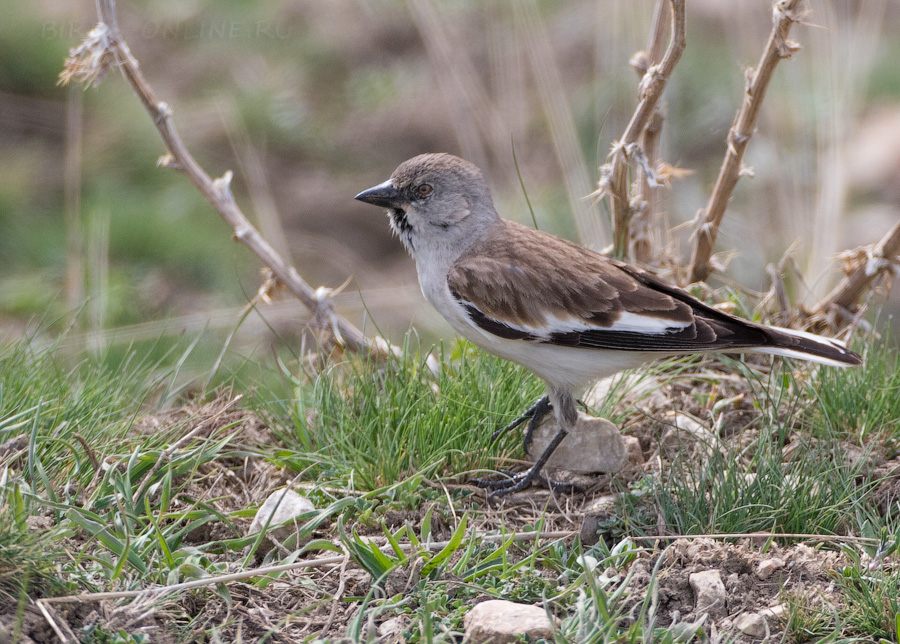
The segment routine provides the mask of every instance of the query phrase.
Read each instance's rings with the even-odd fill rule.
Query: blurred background
[[[352,200],[357,192],[385,180],[400,162],[421,152],[444,151],[461,155],[485,169],[502,216],[532,222],[514,159],[540,228],[602,250],[610,241],[606,207],[588,199],[612,141],[622,134],[636,102],[638,76],[627,62],[647,41],[655,4],[652,0],[539,1],[519,0],[274,0],[264,3],[230,0],[119,1],[120,27],[159,98],[173,107],[175,123],[200,164],[214,177],[233,169],[236,200],[274,246],[289,257],[309,284],[336,287],[351,278],[336,302],[340,311],[371,334],[380,331],[398,343],[412,325],[427,342],[451,333],[420,295],[412,262],[390,233],[383,212]],[[297,339],[307,312],[289,296],[242,319],[242,310],[260,285],[259,261],[231,238],[231,231],[182,175],[156,167],[164,148],[148,116],[121,77],[113,71],[94,89],[56,86],[63,60],[97,21],[93,1],[40,0],[6,6],[0,34],[0,335],[16,337],[35,327],[65,336],[65,344],[109,354],[138,342],[156,343],[160,351],[183,336],[202,337],[196,360],[215,358],[225,337],[238,328],[230,350],[243,357]],[[756,175],[739,183],[716,246],[735,253],[726,277],[746,288],[765,291],[771,283],[765,269],[789,251],[803,279],[788,280],[795,302],[815,303],[838,279],[837,252],[876,241],[900,218],[900,1],[811,0],[806,20],[791,33],[804,49],[778,67],[745,161]],[[687,261],[691,220],[708,198],[743,91],[745,66],[756,65],[771,27],[770,0],[688,0],[687,49],[664,95],[663,159],[692,173],[673,182],[662,206],[674,232],[669,252]]]

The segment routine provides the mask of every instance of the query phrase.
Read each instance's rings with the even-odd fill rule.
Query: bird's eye
[[[430,184],[424,183],[419,185],[416,189],[417,195],[421,197],[425,197],[429,195],[433,192],[433,188]]]

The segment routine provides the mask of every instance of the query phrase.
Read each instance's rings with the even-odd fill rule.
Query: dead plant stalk
[[[685,28],[685,0],[669,0],[672,16],[671,34],[666,52],[659,64],[649,66],[641,81],[639,102],[621,139],[613,145],[606,164],[601,168],[600,187],[597,193],[608,197],[613,216],[613,253],[615,257],[626,257],[629,240],[629,223],[637,208],[628,198],[628,168],[631,162],[646,168],[646,158],[638,143],[656,112],[656,107],[669,78],[680,59],[686,45]]]
[[[715,268],[711,260],[712,252],[724,213],[739,178],[748,172],[742,165],[743,156],[750,139],[754,133],[760,109],[776,67],[781,60],[789,57],[801,47],[798,43],[787,40],[791,27],[805,15],[803,7],[804,0],[774,0],[773,5],[773,26],[761,58],[756,68],[748,73],[743,102],[728,135],[726,153],[715,185],[707,206],[698,213],[698,222],[689,269],[689,282],[705,281]]]
[[[344,563],[348,559],[346,554],[252,569],[239,572],[196,579],[167,586],[156,586],[140,590],[102,592],[44,598],[36,601],[45,605],[63,603],[85,603],[110,600],[153,596],[154,595],[164,596],[190,589],[242,580],[309,568],[320,568]],[[574,531],[548,531],[546,532],[524,532],[496,534],[470,533],[470,538],[477,538],[487,543],[521,542],[569,539],[578,533]],[[430,552],[439,551],[451,544],[450,540],[430,543],[420,544],[421,548]],[[412,544],[402,543],[399,548],[407,553],[416,550]],[[391,552],[392,545],[387,544],[381,547],[387,552]]]
[[[278,281],[284,284],[313,314],[311,325],[318,331],[328,333],[340,344],[351,351],[382,354],[386,350],[381,344],[369,341],[363,333],[336,312],[330,297],[332,290],[322,287],[314,289],[299,274],[262,236],[249,221],[238,206],[230,189],[232,171],[226,171],[222,177],[213,180],[193,158],[172,122],[172,111],[168,104],[157,99],[119,30],[114,0],[96,0],[100,23],[90,32],[82,45],[71,52],[59,81],[64,84],[72,80],[80,80],[87,86],[98,83],[112,61],[117,65],[149,113],[163,141],[168,153],[160,159],[159,165],[176,170],[183,174],[207,200],[233,230],[234,239],[242,243],[258,256]]]
[[[873,247],[866,248],[864,261],[860,261],[851,272],[844,277],[835,287],[817,306],[813,316],[827,322],[825,326],[841,327],[844,318],[853,318],[852,313],[856,308],[862,296],[874,286],[878,280],[884,278],[888,279],[898,271],[897,259],[900,254],[900,223],[898,223]],[[839,315],[842,313],[851,313],[851,315]]]
[[[636,187],[638,208],[631,231],[631,237],[633,257],[637,262],[645,265],[654,260],[652,237],[660,187],[658,182],[652,174],[639,167]],[[651,28],[648,46],[646,52],[639,52],[632,58],[631,63],[640,76],[644,76],[650,67],[659,63],[665,48],[666,28],[671,19],[667,0],[658,0]],[[648,124],[641,135],[641,142],[648,168],[652,169],[656,166],[660,143],[661,133],[665,118],[661,98],[654,108]]]

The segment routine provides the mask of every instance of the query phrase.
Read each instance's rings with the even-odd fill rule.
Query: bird
[[[476,165],[448,153],[429,153],[416,156],[400,164],[389,179],[356,195],[354,199],[386,209],[391,227],[413,259],[423,295],[457,333],[486,351],[526,367],[546,383],[546,394],[504,431],[528,421],[525,443],[544,416],[553,412],[558,431],[529,469],[499,481],[475,481],[478,485],[492,489],[491,498],[521,490],[535,483],[554,484],[541,473],[546,461],[576,423],[578,396],[597,381],[666,356],[718,352],[759,352],[841,367],[861,364],[861,357],[836,340],[801,331],[755,323],[720,311],[644,270],[550,234],[500,217],[484,177]]]

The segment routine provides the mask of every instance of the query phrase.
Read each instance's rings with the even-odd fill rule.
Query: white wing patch
[[[506,320],[490,311],[480,311],[487,317],[511,329],[524,332],[545,340],[549,339],[552,334],[564,334],[574,332],[598,331],[605,332],[628,332],[649,335],[661,335],[677,332],[690,326],[693,322],[677,322],[656,317],[642,315],[630,312],[622,312],[617,320],[609,327],[592,324],[581,318],[570,316],[561,317],[548,313],[544,313],[544,323],[540,325],[527,325],[519,324]],[[465,300],[459,298],[458,302],[463,305],[474,306]],[[490,334],[477,325],[473,324],[482,334]]]
[[[562,333],[592,331],[631,332],[652,335],[660,335],[672,332],[676,332],[690,325],[690,323],[678,323],[668,320],[638,314],[625,311],[621,313],[619,318],[611,326],[607,327],[589,323],[583,319],[570,316],[560,317],[548,313],[544,315],[545,324],[531,328],[504,323],[515,328],[531,332],[541,337],[547,338],[553,333]]]
[[[691,325],[693,322],[684,322],[680,323],[656,317],[646,316],[625,311],[620,316],[610,328],[604,330],[624,332],[634,332],[654,335],[663,334],[683,329]]]

